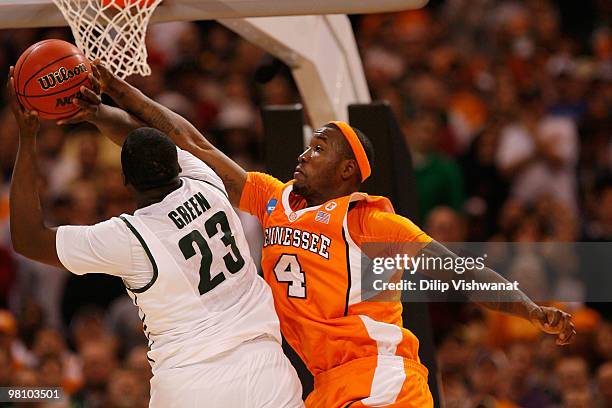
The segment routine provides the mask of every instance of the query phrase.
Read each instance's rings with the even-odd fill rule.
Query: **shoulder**
[[[247,184],[255,188],[269,190],[282,189],[286,184],[271,175],[265,173],[259,172],[247,172]]]
[[[368,196],[366,198],[353,202],[349,208],[348,217],[348,221],[352,224],[358,223],[359,227],[363,230],[367,229],[370,223],[374,222],[378,219],[384,217],[384,214],[394,214],[394,210],[390,201],[386,197]]]
[[[103,239],[107,237],[111,238],[115,237],[119,239],[126,237],[129,231],[124,221],[118,217],[113,217],[105,221],[92,225],[67,225],[58,227],[58,234],[66,235],[71,237],[76,236],[83,236],[89,238],[98,238]]]
[[[409,219],[395,213],[391,204],[390,200],[384,197],[376,197],[368,196],[369,200],[362,200],[356,203],[355,205],[349,212],[347,220],[350,234],[355,240],[358,236],[360,241],[382,242],[397,241],[423,241],[431,240],[420,228]]]
[[[62,226],[58,228],[56,238],[56,248],[58,257],[66,269],[78,274],[92,272],[100,272],[112,274],[116,274],[130,264],[131,254],[131,239],[128,227],[121,219],[115,217],[91,226]]]
[[[213,169],[204,162],[188,152],[177,147],[177,152],[179,164],[181,168],[180,176],[204,182],[212,185],[220,189],[225,193],[225,187],[221,179]]]

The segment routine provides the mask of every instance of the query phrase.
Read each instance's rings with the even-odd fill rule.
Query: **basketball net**
[[[86,56],[91,60],[98,58],[116,75],[123,78],[133,74],[138,74],[143,76],[150,75],[151,70],[147,63],[147,51],[145,43],[146,30],[150,19],[154,11],[163,0],[53,0],[69,24],[76,41],[77,47],[85,52]]]

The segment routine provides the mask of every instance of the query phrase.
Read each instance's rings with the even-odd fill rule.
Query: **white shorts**
[[[284,354],[280,345],[274,339],[264,337],[246,342],[235,348],[197,365],[187,367],[164,370],[155,374],[151,381],[151,393],[150,408],[248,408],[294,408],[303,407],[302,397],[302,388],[295,370]]]

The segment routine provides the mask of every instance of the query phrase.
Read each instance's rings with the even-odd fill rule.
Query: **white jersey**
[[[258,274],[238,217],[231,205],[217,175],[200,179],[181,177],[182,186],[168,195],[162,201],[140,209],[132,215],[123,215],[92,227],[59,227],[57,237],[57,253],[66,268],[76,273],[95,272],[111,273],[123,278],[129,294],[138,308],[150,349],[149,356],[154,373],[160,370],[184,367],[202,362],[254,338],[269,336],[280,343],[280,331],[270,289]],[[139,259],[134,253],[137,249],[146,253],[147,265],[150,269],[147,283],[139,286],[134,285],[143,274],[135,273]],[[180,162],[184,171],[189,163]]]

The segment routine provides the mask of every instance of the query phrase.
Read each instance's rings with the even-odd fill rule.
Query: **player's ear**
[[[356,161],[352,159],[345,159],[343,165],[342,164],[341,175],[343,180],[347,180],[353,178],[358,171],[358,169]]]

